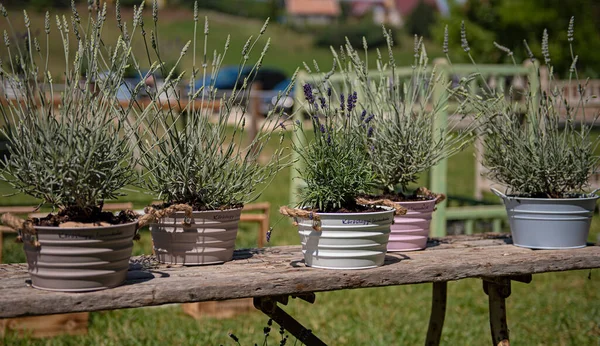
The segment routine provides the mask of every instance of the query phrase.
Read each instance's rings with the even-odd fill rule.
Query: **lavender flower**
[[[374,131],[373,127],[369,127],[368,131],[367,132],[367,136],[368,138],[372,137]]]
[[[331,134],[329,133],[326,141],[328,145],[331,145],[331,140],[332,142],[331,138]]]
[[[329,96],[330,98],[332,94],[332,90],[330,86],[327,91],[328,98]]]
[[[322,124],[320,124],[320,129],[321,133],[325,133],[326,131],[326,129],[324,125]]]
[[[372,114],[368,116],[364,121],[367,125],[374,117],[374,114]]]
[[[347,106],[348,116],[350,116],[350,113],[354,108],[356,104],[357,100],[357,92],[355,91],[350,95],[349,96],[347,102]]]
[[[321,107],[324,111],[326,107],[326,101],[324,97],[319,97],[319,100],[321,104]]]
[[[314,97],[312,87],[309,83],[306,83],[303,88],[304,90],[305,97],[309,104],[314,104]]]
[[[343,115],[345,108],[345,98],[343,93],[341,94],[340,95],[340,110]],[[350,97],[349,95],[349,99],[350,101]]]
[[[286,126],[285,126],[284,122],[280,122],[279,125],[283,130],[286,130]]]
[[[297,120],[295,121],[296,125],[300,125],[301,124],[300,120]]]
[[[361,116],[360,118],[361,122],[364,121],[366,116],[367,112],[366,110],[363,110],[362,114],[361,112]]]
[[[271,238],[271,234],[273,230],[273,229],[274,228],[270,227],[266,234],[266,240],[269,244]]]

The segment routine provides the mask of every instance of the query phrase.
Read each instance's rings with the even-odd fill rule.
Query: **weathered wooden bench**
[[[0,318],[139,307],[175,303],[222,300],[253,297],[255,306],[307,345],[325,345],[319,338],[280,308],[278,304],[287,304],[290,296],[314,303],[315,292],[433,282],[433,299],[426,344],[439,345],[446,309],[446,282],[469,278],[482,278],[484,291],[488,294],[491,331],[494,345],[509,345],[505,300],[510,294],[511,281],[531,282],[532,274],[548,272],[600,268],[600,245],[571,250],[530,250],[510,245],[511,239],[505,235],[491,234],[472,236],[457,236],[433,239],[426,250],[388,255],[384,266],[368,270],[333,271],[305,267],[300,246],[290,246],[236,251],[234,261],[222,265],[197,267],[168,267],[157,265],[150,256],[133,258],[126,285],[112,289],[81,294],[49,292],[33,289],[28,284],[29,279],[25,264],[0,265]]]

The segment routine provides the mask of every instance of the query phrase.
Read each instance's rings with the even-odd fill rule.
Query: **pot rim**
[[[571,201],[590,200],[594,200],[600,198],[600,196],[595,194],[581,194],[581,197],[567,198],[545,198],[525,197],[521,197],[513,195],[506,195],[502,197],[501,198],[509,200],[519,200],[540,201],[555,201],[559,202],[564,201]]]
[[[202,213],[219,212],[223,212],[234,211],[243,210],[243,207],[238,207],[240,208],[222,209],[224,210],[219,209],[209,210],[205,210],[199,211],[193,210],[192,213]],[[176,214],[185,214],[185,211],[176,211],[172,213],[169,215]],[[144,212],[143,210],[143,214],[147,214]]]
[[[378,208],[385,209],[385,210],[373,212],[364,212],[342,213],[332,213],[314,212],[315,214],[327,216],[337,216],[341,215],[352,216],[375,215],[385,214],[386,213],[392,212],[396,209],[390,207],[384,206],[377,206]]]
[[[72,231],[81,230],[85,231],[103,229],[112,229],[130,226],[138,224],[138,220],[136,220],[131,222],[113,225],[106,226],[78,227],[70,227],[48,226],[32,226],[37,230],[57,230]]]

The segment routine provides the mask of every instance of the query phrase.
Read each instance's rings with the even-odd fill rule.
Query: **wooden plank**
[[[590,246],[581,249],[565,250],[533,250],[507,245],[511,239],[504,235],[459,236],[434,239],[424,251],[386,255],[386,265],[374,269],[338,271],[309,268],[304,265],[301,248],[297,246],[275,247],[263,249],[236,250],[233,261],[221,265],[190,267],[175,267],[159,266],[155,269],[141,270],[139,264],[142,259],[135,257],[125,285],[112,289],[81,294],[50,292],[29,288],[26,283],[29,278],[24,264],[0,264],[0,318],[73,312],[92,311],[168,304],[296,294],[301,293],[458,280],[466,278],[498,277],[582,269],[600,268],[600,246]]]
[[[89,312],[79,312],[81,313],[60,314],[56,315],[23,317],[10,319],[0,319],[0,337],[4,337],[6,334],[15,333],[21,336],[38,338],[51,337],[64,334],[73,335],[82,335],[87,333],[89,321]]]
[[[187,303],[182,305],[182,308],[185,313],[197,319],[205,318],[207,317],[219,319],[224,319],[231,318],[240,314],[249,312],[254,310],[253,301],[251,298],[246,298],[242,299],[238,299],[222,301],[211,301],[192,303]]]

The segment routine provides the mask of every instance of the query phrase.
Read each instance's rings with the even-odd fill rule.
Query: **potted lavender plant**
[[[163,106],[160,98],[161,90],[148,89],[149,98],[158,101],[138,115],[145,121],[145,129],[138,139],[141,155],[141,165],[144,169],[142,183],[144,187],[158,196],[165,203],[147,207],[144,222],[150,223],[155,253],[161,263],[192,265],[216,264],[231,260],[233,255],[240,216],[243,205],[257,199],[263,187],[272,180],[277,172],[288,165],[287,155],[283,147],[278,147],[271,151],[266,145],[272,140],[283,140],[282,114],[275,111],[270,112],[259,127],[255,138],[247,138],[247,102],[253,81],[261,66],[269,45],[268,40],[248,76],[239,75],[234,91],[223,91],[215,89],[215,82],[225,55],[229,47],[229,39],[225,44],[224,51],[219,54],[215,53],[213,60],[208,57],[207,44],[209,33],[208,20],[204,26],[204,38],[201,68],[196,67],[196,35],[198,23],[197,5],[194,11],[194,37],[192,43],[193,59],[187,101],[178,94],[169,95],[171,101]],[[267,21],[256,37],[248,39],[241,53],[240,72],[245,70],[252,50],[261,39],[267,27]],[[162,72],[165,77],[163,88],[168,89],[178,84],[184,74],[175,77],[172,70]],[[158,47],[158,32],[155,26],[152,47]],[[155,6],[154,19],[156,24],[158,13]],[[186,122],[182,125],[177,124],[183,117]],[[182,57],[188,49],[189,43],[182,52]],[[156,53],[160,58],[159,50],[155,49]]]
[[[371,190],[376,184],[375,175],[365,147],[368,138],[372,137],[374,131],[366,111],[357,110],[358,94],[350,93],[346,99],[342,94],[339,98],[332,97],[333,93],[331,88],[315,88],[310,84],[304,84],[304,94],[308,104],[308,111],[311,117],[313,139],[305,146],[293,146],[303,163],[303,169],[298,173],[305,183],[300,193],[301,201],[298,208],[281,207],[280,212],[284,215],[293,217],[298,227],[306,266],[329,269],[365,269],[383,265],[390,229],[395,212],[402,213],[401,209],[375,205],[359,198]],[[295,125],[295,135],[305,136],[303,125],[299,120]]]
[[[365,96],[363,102],[365,108],[369,108],[372,114],[365,121],[374,128],[374,135],[369,140],[369,156],[375,174],[374,185],[377,194],[367,197],[372,200],[388,199],[409,210],[405,215],[397,215],[391,228],[388,251],[405,251],[420,250],[426,247],[432,216],[436,205],[445,199],[445,195],[432,193],[426,187],[418,188],[411,192],[411,187],[417,183],[419,176],[441,161],[455,154],[471,141],[475,122],[462,129],[458,129],[459,121],[452,122],[446,127],[437,129],[433,126],[437,118],[447,111],[447,102],[452,93],[444,93],[444,99],[435,99],[436,92],[449,87],[443,78],[443,74],[430,67],[426,51],[421,39],[415,37],[414,60],[410,72],[397,67],[392,53],[393,43],[392,37],[384,27],[383,33],[387,42],[390,60],[384,61],[380,54],[377,60],[378,71],[369,72],[367,63],[349,43],[345,46],[346,54],[340,56],[334,51],[335,58],[343,68],[343,74],[348,85],[356,85]]]
[[[86,26],[74,8],[70,23],[57,17],[57,29],[63,39],[65,58],[65,86],[59,97],[55,92],[55,84],[48,68],[49,54],[48,49],[51,29],[50,16],[46,13],[44,41],[33,36],[29,17],[24,10],[25,37],[4,32],[4,41],[8,56],[17,57],[10,65],[0,65],[0,77],[5,87],[3,96],[9,101],[0,106],[3,122],[2,134],[8,139],[10,156],[0,161],[2,172],[0,178],[17,191],[40,199],[40,205],[51,205],[55,211],[47,216],[24,221],[9,214],[4,214],[1,221],[19,231],[19,240],[23,241],[33,286],[40,289],[78,292],[102,289],[117,286],[125,280],[137,227],[137,215],[130,211],[122,211],[118,215],[102,211],[104,201],[121,195],[120,189],[136,180],[131,129],[125,121],[126,113],[118,105],[116,94],[130,57],[130,42],[120,37],[109,56],[98,40],[104,24],[106,6],[96,11],[91,6]],[[72,56],[69,31],[75,34],[77,49]],[[12,29],[8,12],[0,4],[0,12]]]
[[[548,35],[544,30],[542,41],[542,55],[548,71],[547,81],[543,79],[534,87],[530,86],[521,93],[512,90],[508,97],[489,88],[483,96],[467,98],[469,107],[485,117],[485,130],[483,163],[491,179],[507,187],[506,194],[492,188],[495,194],[501,197],[506,207],[514,245],[537,249],[565,249],[585,247],[598,194],[585,192],[591,174],[598,169],[599,157],[594,154],[594,150],[600,143],[599,137],[592,138],[591,125],[598,119],[598,113],[586,120],[586,105],[589,95],[577,72],[577,56],[572,54],[572,64],[568,76],[569,90],[574,84],[580,92],[575,103],[569,101],[564,88],[557,85],[550,59]],[[574,21],[572,17],[568,29],[569,49],[573,52],[572,46]],[[471,58],[463,24],[462,32],[463,46]],[[526,41],[524,41],[531,63],[537,63]],[[508,54],[515,61],[511,50],[496,43],[496,46]],[[521,105],[517,100],[524,100],[525,106],[524,114]],[[536,64],[537,74],[541,78],[540,67]]]

